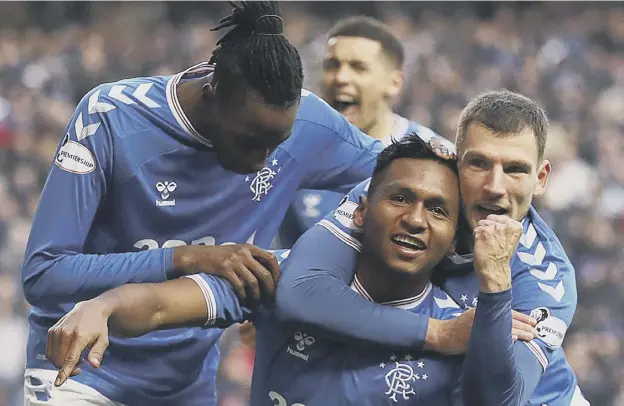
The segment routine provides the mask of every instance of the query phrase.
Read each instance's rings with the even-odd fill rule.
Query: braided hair
[[[218,42],[209,62],[215,64],[215,79],[219,93],[228,98],[242,81],[260,94],[266,103],[280,107],[289,107],[298,102],[302,88],[303,76],[302,64],[298,51],[283,34],[283,23],[277,1],[241,1],[239,5],[232,1],[228,2],[233,8],[231,15],[224,17],[212,31],[231,28]]]

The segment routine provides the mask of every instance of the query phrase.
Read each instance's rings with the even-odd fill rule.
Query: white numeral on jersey
[[[156,240],[152,239],[142,239],[133,244],[133,247],[140,250],[149,250],[161,248],[170,248],[182,246],[189,245],[188,243],[182,240],[173,239],[165,241],[160,247]],[[190,245],[204,245],[211,246],[216,245],[216,239],[212,236],[207,236],[191,241]],[[255,230],[246,242],[253,245],[256,233]],[[231,242],[227,242],[220,245],[233,245],[238,243]]]
[[[268,395],[270,399],[274,401],[274,406],[289,406],[285,398],[284,400],[284,397],[278,393],[274,391],[270,391]],[[307,406],[301,403],[294,403],[290,405],[291,406]]]

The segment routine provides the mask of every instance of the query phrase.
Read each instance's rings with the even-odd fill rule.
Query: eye
[[[485,160],[478,158],[473,158],[475,159],[471,159],[469,163],[470,165],[476,168],[483,169],[487,167],[487,163]]]
[[[403,204],[408,202],[405,196],[401,195],[394,195],[390,197],[390,200],[394,202]]]
[[[528,169],[525,167],[518,165],[511,165],[513,166],[509,166],[504,170],[508,173],[528,173]]]
[[[440,206],[436,206],[429,209],[430,211],[439,216],[449,217],[448,216],[448,214],[444,208]]]
[[[323,61],[323,69],[327,71],[331,71],[335,70],[339,68],[339,64],[337,60],[333,59],[328,59]]]

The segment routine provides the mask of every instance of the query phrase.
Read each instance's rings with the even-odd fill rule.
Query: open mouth
[[[419,238],[403,234],[401,235],[394,235],[391,239],[395,244],[406,249],[406,250],[415,252],[422,251],[426,249],[426,244]]]
[[[334,98],[331,104],[336,110],[342,113],[346,112],[348,110],[353,107],[359,107],[359,100],[353,96],[343,95],[339,95]]]
[[[477,206],[478,210],[486,215],[486,216],[491,214],[500,215],[504,215],[508,214],[508,210],[498,205],[481,204]]]

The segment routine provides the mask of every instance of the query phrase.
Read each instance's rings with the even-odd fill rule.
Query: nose
[[[410,209],[405,212],[402,218],[402,224],[408,233],[415,234],[423,231],[426,229],[425,210],[425,206],[421,203],[410,206]]]
[[[336,73],[336,83],[339,84],[349,84],[352,78],[351,69],[345,64],[341,64]]]
[[[486,193],[492,197],[501,197],[505,194],[506,190],[504,186],[504,172],[501,166],[494,166],[487,175],[486,183],[484,184],[483,188]]]

